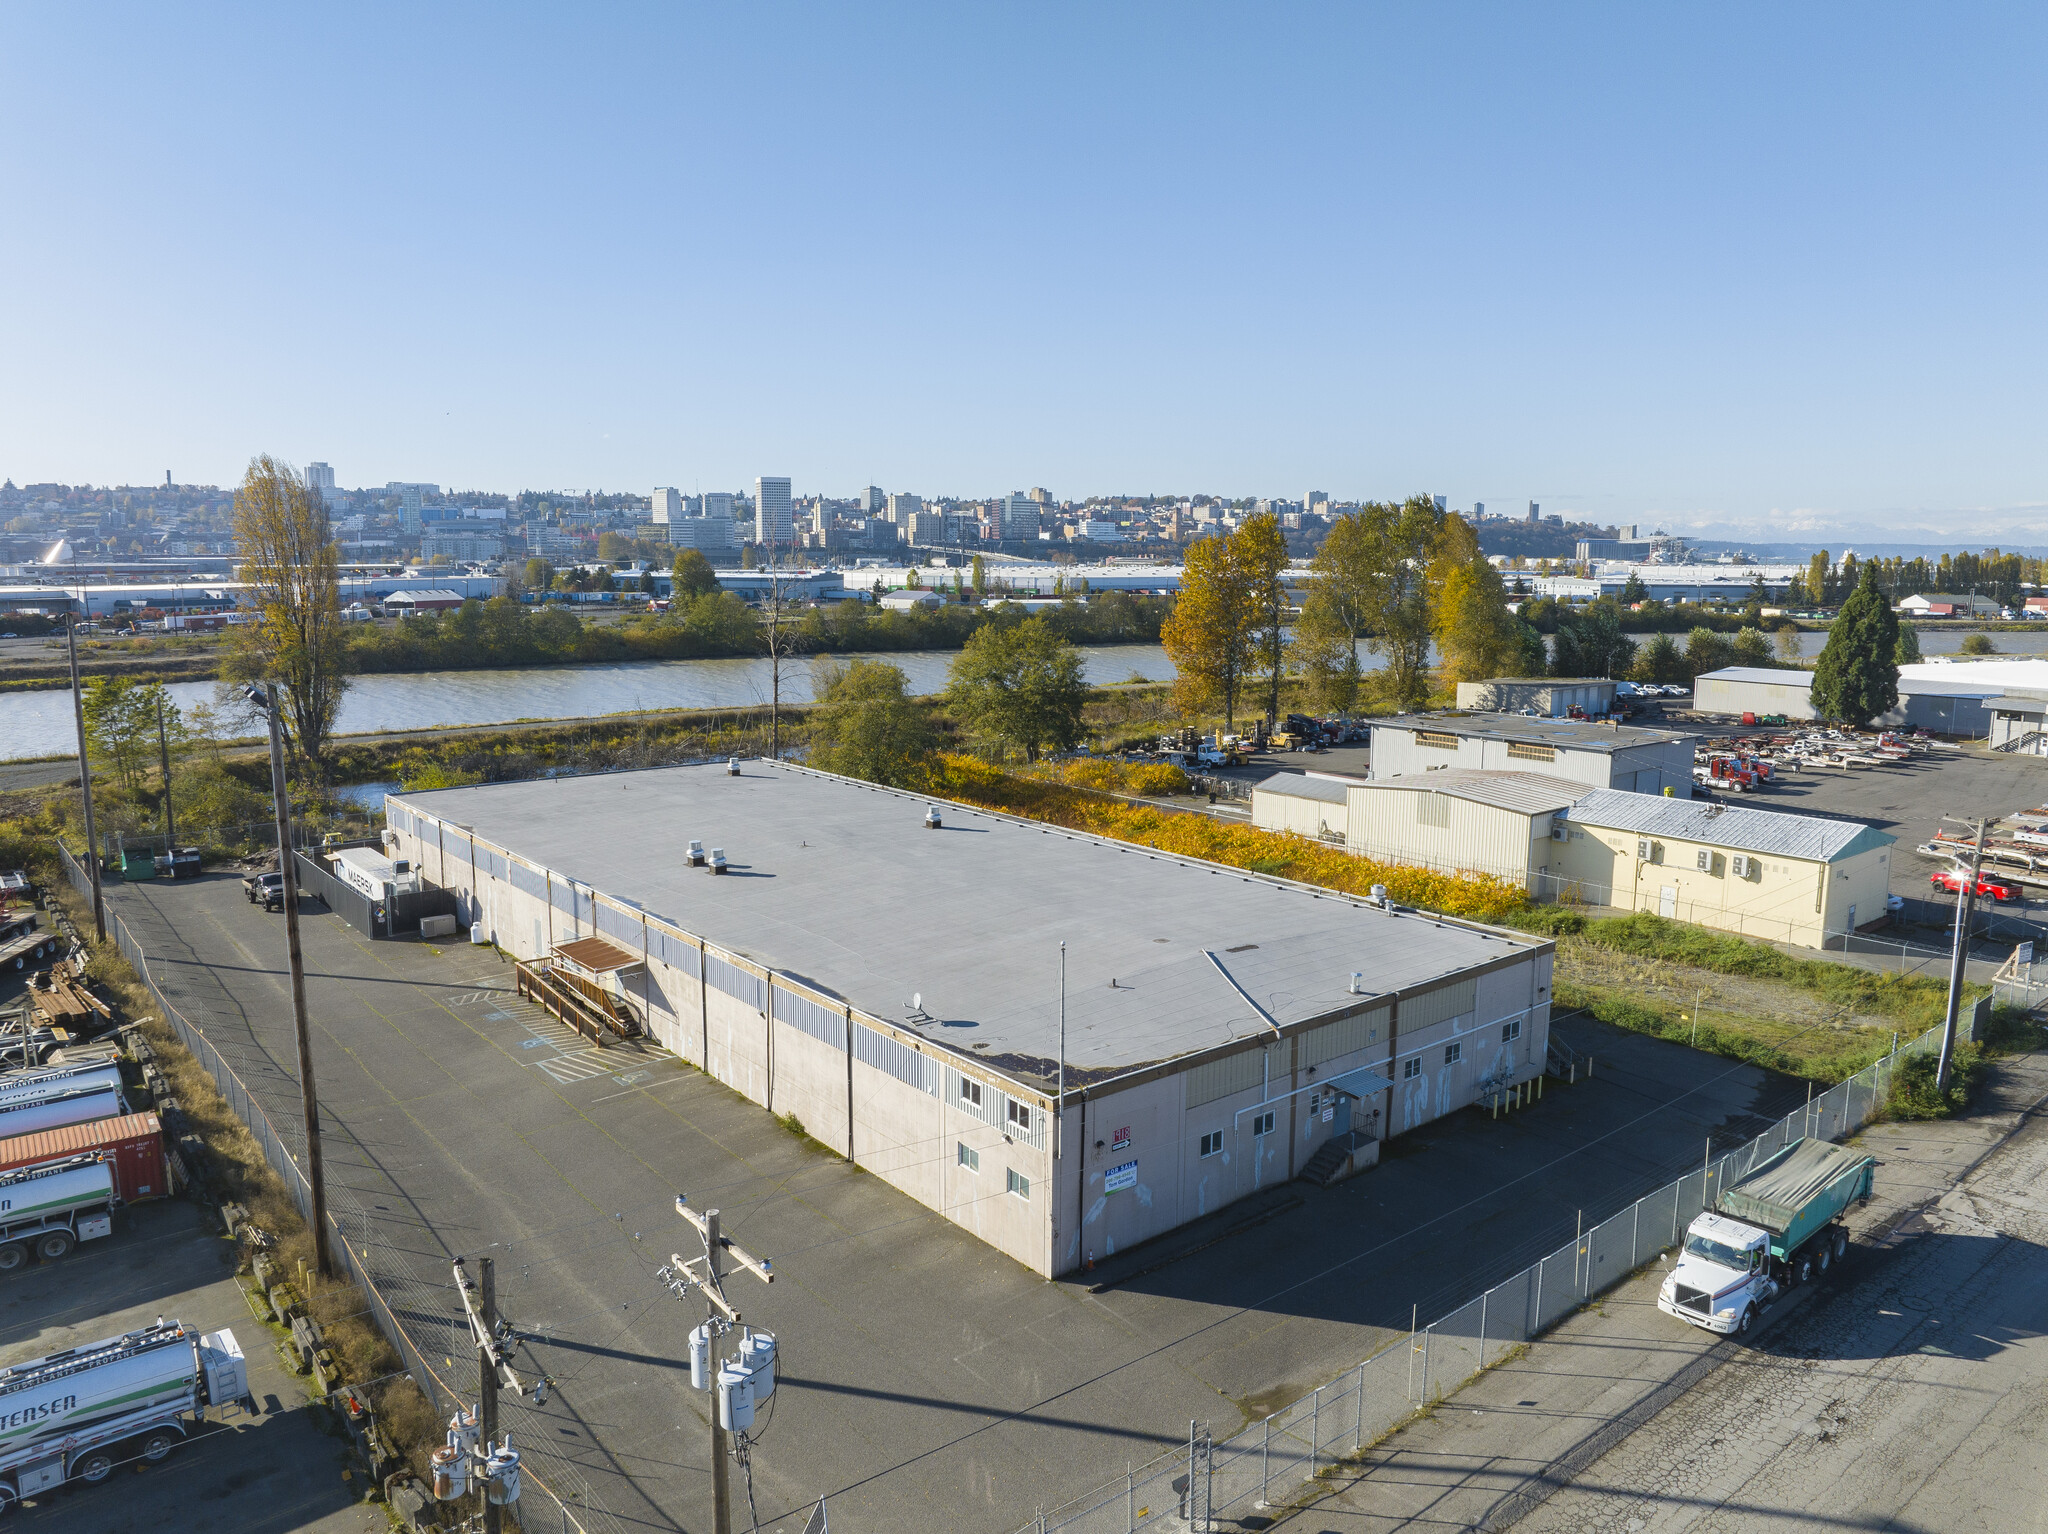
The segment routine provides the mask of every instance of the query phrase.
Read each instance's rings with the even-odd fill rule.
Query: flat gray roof
[[[462,827],[533,863],[639,906],[694,934],[1014,1076],[1049,1079],[1059,1051],[1060,941],[1067,942],[1067,1056],[1070,1079],[1095,1080],[1271,1031],[1204,954],[1212,951],[1240,987],[1283,1026],[1356,1009],[1351,972],[1373,993],[1406,991],[1549,946],[1545,939],[1379,910],[1349,897],[949,803],[940,832],[923,828],[930,799],[784,764],[749,759],[735,778],[719,763],[392,795],[392,801]],[[732,873],[720,878],[685,863],[690,839],[725,850]],[[934,1022],[913,1024],[913,995]]]
[[[1813,670],[1800,668],[1781,668],[1729,667],[1701,675],[1697,680],[1733,683],[1784,685],[1810,689],[1815,674]],[[1968,697],[1989,699],[1998,694],[2002,688],[1990,684],[1956,685],[1959,680],[1919,678],[1901,676],[1897,682],[1900,696]]]
[[[1255,791],[1276,793],[1294,797],[1339,804],[1346,803],[1350,782],[1364,783],[1365,779],[1350,779],[1342,780],[1301,772],[1281,770],[1254,785]]]
[[[1605,724],[1578,720],[1558,720],[1490,713],[1461,714],[1447,713],[1397,716],[1373,721],[1373,730],[1436,731],[1465,737],[1529,743],[1608,753],[1646,745],[1691,741],[1693,736],[1676,732]]]

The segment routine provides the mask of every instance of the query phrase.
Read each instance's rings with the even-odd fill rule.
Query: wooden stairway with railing
[[[602,989],[579,976],[545,962],[521,960],[515,963],[515,987],[517,994],[532,1001],[601,1048],[642,1037],[644,1031],[636,1017]]]

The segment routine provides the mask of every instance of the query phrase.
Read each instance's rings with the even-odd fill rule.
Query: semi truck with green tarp
[[[1660,1287],[1659,1308],[1668,1314],[1718,1333],[1745,1333],[1767,1304],[1793,1287],[1812,1280],[1846,1255],[1849,1235],[1841,1220],[1848,1207],[1870,1199],[1877,1162],[1865,1153],[1821,1141],[1796,1139],[1739,1179],[1718,1190],[1711,1210],[1702,1212],[1688,1227],[1677,1265]]]

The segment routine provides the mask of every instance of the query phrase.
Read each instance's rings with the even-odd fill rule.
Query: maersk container
[[[1866,1154],[1819,1140],[1801,1139],[1786,1146],[1742,1179],[1721,1190],[1715,1201],[1719,1213],[1769,1232],[1771,1256],[1782,1263],[1857,1200],[1871,1196],[1876,1160]]]

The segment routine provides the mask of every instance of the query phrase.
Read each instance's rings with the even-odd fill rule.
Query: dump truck
[[[104,1481],[124,1462],[161,1463],[189,1434],[210,1406],[223,1411],[244,1401],[249,1392],[245,1359],[231,1329],[201,1336],[175,1320],[0,1369],[0,1423],[11,1425],[0,1439],[0,1513],[21,1501],[72,1481],[94,1484]]]
[[[1841,1218],[1850,1205],[1869,1201],[1876,1159],[1843,1146],[1802,1137],[1786,1146],[1739,1180],[1731,1182],[1716,1194],[1713,1209],[1697,1216],[1688,1227],[1677,1265],[1659,1289],[1659,1308],[1670,1315],[1717,1333],[1747,1333],[1764,1307],[1791,1288],[1812,1280],[1846,1255],[1849,1237]]]

